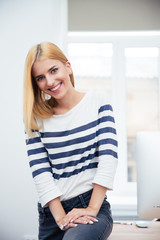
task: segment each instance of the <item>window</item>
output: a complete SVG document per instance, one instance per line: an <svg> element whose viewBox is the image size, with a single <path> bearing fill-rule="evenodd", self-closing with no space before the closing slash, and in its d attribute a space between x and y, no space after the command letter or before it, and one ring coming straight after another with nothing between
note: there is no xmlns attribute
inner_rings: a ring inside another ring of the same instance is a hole
<svg viewBox="0 0 160 240"><path fill-rule="evenodd" d="M111 97L111 93L112 93L111 89L112 79L111 80L112 74L112 44L108 43L69 43L68 48L69 57L71 62L73 66L75 79L75 84L77 88L78 89L82 91L102 89L106 91L109 97Z"/></svg>
<svg viewBox="0 0 160 240"><path fill-rule="evenodd" d="M75 79L77 87L82 90L95 89L104 89L110 98L113 106L115 115L118 135L119 147L119 162L114 186L114 190L112 194L115 205L124 204L129 204L128 200L124 200L124 196L129 197L131 205L134 205L134 215L136 210L136 171L135 148L135 140L137 131L148 130L158 130L160 119L160 92L159 94L160 84L160 32L127 32L114 32L110 33L104 32L69 32L68 56L72 64L75 75ZM122 202L119 197L123 198Z"/></svg>
<svg viewBox="0 0 160 240"><path fill-rule="evenodd" d="M127 142L128 176L128 182L136 182L136 170L135 147L136 133L139 131L158 130L159 126L158 101L158 86L159 88L158 79L158 72L159 48L144 48L141 47L137 48L125 48L125 57L126 69L125 73L126 83L126 101L127 107L126 111L127 117Z"/></svg>

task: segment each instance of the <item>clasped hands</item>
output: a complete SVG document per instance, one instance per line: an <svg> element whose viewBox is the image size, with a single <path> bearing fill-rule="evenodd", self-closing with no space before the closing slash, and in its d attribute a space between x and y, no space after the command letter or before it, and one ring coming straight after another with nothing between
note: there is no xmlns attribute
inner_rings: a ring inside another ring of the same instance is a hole
<svg viewBox="0 0 160 240"><path fill-rule="evenodd" d="M71 227L77 227L77 224L92 224L99 221L96 219L97 213L98 212L94 209L88 206L87 208L75 208L73 209L61 219L57 222L58 225L60 229L64 231Z"/></svg>

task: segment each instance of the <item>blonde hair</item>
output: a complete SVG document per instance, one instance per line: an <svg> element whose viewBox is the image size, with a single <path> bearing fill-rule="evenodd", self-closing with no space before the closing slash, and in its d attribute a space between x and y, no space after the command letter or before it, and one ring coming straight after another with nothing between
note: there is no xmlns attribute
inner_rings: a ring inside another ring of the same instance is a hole
<svg viewBox="0 0 160 240"><path fill-rule="evenodd" d="M45 93L40 90L32 76L32 67L34 63L36 60L47 59L55 59L60 61L64 63L66 63L68 60L61 50L54 44L49 42L43 42L43 43L33 46L29 51L27 55L25 63L24 76L24 104L23 108L24 114L24 119L25 129L28 135L28 136L32 136L32 134L33 130L37 130L41 128L42 126L38 124L39 121L50 118L53 114L53 107L54 107L56 103L54 98L52 96L49 100L47 99L46 98ZM73 72L70 76L70 80L74 88L74 79Z"/></svg>

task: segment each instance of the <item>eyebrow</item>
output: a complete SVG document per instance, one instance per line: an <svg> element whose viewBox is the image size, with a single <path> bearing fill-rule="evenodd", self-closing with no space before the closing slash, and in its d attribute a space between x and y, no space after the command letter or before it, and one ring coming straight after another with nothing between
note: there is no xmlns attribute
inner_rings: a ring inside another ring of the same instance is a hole
<svg viewBox="0 0 160 240"><path fill-rule="evenodd" d="M54 65L47 71L49 72L50 71L58 65Z"/></svg>
<svg viewBox="0 0 160 240"><path fill-rule="evenodd" d="M53 65L52 67L48 69L48 73L49 72L57 66L58 65ZM41 75L37 75L36 77L33 78L36 79L42 76L44 74L39 74Z"/></svg>

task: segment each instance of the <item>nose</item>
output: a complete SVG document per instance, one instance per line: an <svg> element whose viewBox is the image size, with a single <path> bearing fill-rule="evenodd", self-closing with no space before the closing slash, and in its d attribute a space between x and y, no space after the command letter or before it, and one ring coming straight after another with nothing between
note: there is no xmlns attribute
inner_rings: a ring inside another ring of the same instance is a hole
<svg viewBox="0 0 160 240"><path fill-rule="evenodd" d="M48 87L51 87L54 83L54 81L53 76L46 76L47 84Z"/></svg>

